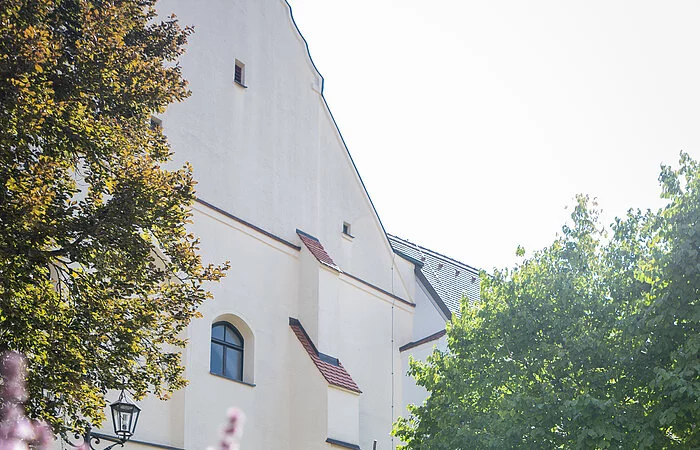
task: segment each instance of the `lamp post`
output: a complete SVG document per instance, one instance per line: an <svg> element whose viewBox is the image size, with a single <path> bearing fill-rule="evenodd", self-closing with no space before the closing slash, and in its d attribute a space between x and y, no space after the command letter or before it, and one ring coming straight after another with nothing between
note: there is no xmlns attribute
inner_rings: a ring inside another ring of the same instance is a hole
<svg viewBox="0 0 700 450"><path fill-rule="evenodd" d="M125 443L131 438L135 431L140 412L140 408L127 400L126 395L123 389L117 401L110 405L115 437L93 432L90 427L82 437L83 443L78 445L68 441L71 446L84 450L98 450L94 445L99 445L102 440L113 443L101 450L109 450L118 445L123 447ZM81 436L76 435L76 438Z"/></svg>

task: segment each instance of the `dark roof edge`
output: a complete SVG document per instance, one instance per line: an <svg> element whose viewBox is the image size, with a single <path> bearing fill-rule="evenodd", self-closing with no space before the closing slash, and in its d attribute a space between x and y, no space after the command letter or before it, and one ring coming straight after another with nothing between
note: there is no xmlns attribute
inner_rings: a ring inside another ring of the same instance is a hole
<svg viewBox="0 0 700 450"><path fill-rule="evenodd" d="M321 265L325 266L338 273L342 273L343 272L324 248L322 243L315 237L296 228L297 235L301 238L302 242L309 251ZM307 240L310 240L317 244L319 248L312 248L309 244ZM323 254L321 255L317 254L320 250ZM323 259L325 254L325 256L328 260Z"/></svg>
<svg viewBox="0 0 700 450"><path fill-rule="evenodd" d="M389 236L383 224L375 206L370 196L366 186L361 176L338 125L324 95L322 93L321 97L334 125L349 158L353 168L363 189L372 209L386 240L386 244L388 245L390 250L393 249L389 240Z"/></svg>
<svg viewBox="0 0 700 450"><path fill-rule="evenodd" d="M387 291L364 280L351 274L347 272L341 272L345 275L369 287L382 293L411 307L416 307L415 303L413 303Z"/></svg>
<svg viewBox="0 0 700 450"><path fill-rule="evenodd" d="M437 340L444 336L446 334L446 330L441 330L426 337L416 341L410 342L398 348L400 352L402 352L416 347L429 342Z"/></svg>
<svg viewBox="0 0 700 450"><path fill-rule="evenodd" d="M264 235L280 243L298 251L300 251L301 247L294 244L261 228L246 221L210 203L199 198L196 198L195 201L223 215Z"/></svg>
<svg viewBox="0 0 700 450"><path fill-rule="evenodd" d="M304 42L309 60L321 79L321 90L320 95L334 125L348 156L372 209L385 238L390 250L393 249L389 241L389 237L373 202L351 154L342 133L325 97L325 79L318 69L311 55L308 43L298 26L294 18L292 7L288 0L284 0L289 10L289 15L294 26L298 34Z"/></svg>
<svg viewBox="0 0 700 450"><path fill-rule="evenodd" d="M314 343L299 320L295 318L289 317L289 325L292 326L297 326L302 332L312 347L315 353L318 355L318 351Z"/></svg>
<svg viewBox="0 0 700 450"><path fill-rule="evenodd" d="M298 326L314 350L317 356L322 360L326 362L335 366L339 366L340 364L339 358L320 352L316 347L314 343L299 320L295 318L289 317L289 326ZM324 359L324 357L335 360L335 362L331 362Z"/></svg>
<svg viewBox="0 0 700 450"><path fill-rule="evenodd" d="M333 445L345 448L356 450L361 450L360 446L356 444L353 444L345 442L340 440L335 439L328 437L325 442L330 444Z"/></svg>
<svg viewBox="0 0 700 450"><path fill-rule="evenodd" d="M446 317L449 321L452 317L452 312L445 303L432 285L422 272L420 268L417 267L413 270L416 276L432 298L441 311Z"/></svg>
<svg viewBox="0 0 700 450"><path fill-rule="evenodd" d="M301 332L314 353L314 357L310 354L308 350L305 350L323 377L329 385L358 394L362 393L352 377L342 364L339 359L319 352L314 343L299 320L295 318L289 317L289 326L296 335L295 328ZM315 356L318 361L335 367L340 370L345 374L352 384L343 384L338 381L332 379L314 358ZM335 364L325 361L321 357L321 355L335 359L336 363ZM297 334L297 338L305 349L304 344L299 336Z"/></svg>
<svg viewBox="0 0 700 450"><path fill-rule="evenodd" d="M349 158L353 168L363 189L380 227L385 238L390 251L393 249L389 240L389 236L383 224L375 206L370 196L366 186L353 159L343 135L325 97L325 79L318 69L311 55L308 42L299 28L294 18L293 9L288 0L284 0L289 10L289 16L298 34L304 43L309 60L321 79L321 85L320 96L328 112L344 148Z"/></svg>
<svg viewBox="0 0 700 450"><path fill-rule="evenodd" d="M308 238L320 243L319 239L297 228L295 232L304 236L308 237Z"/></svg>
<svg viewBox="0 0 700 450"><path fill-rule="evenodd" d="M467 270L471 271L478 276L480 269L474 267L455 259L435 251L414 243L408 240L394 235L388 234L390 240L395 239L404 243L412 245L420 249L421 250L429 253L436 257L449 261L462 267Z"/></svg>
<svg viewBox="0 0 700 450"><path fill-rule="evenodd" d="M284 0L288 8L291 21L295 28L299 36L302 40L305 46L308 57L314 69L321 79L321 95L323 95L325 84L325 80L322 74L321 74L312 57L311 54L308 43L306 39L301 32L295 20L292 7L288 0Z"/></svg>
<svg viewBox="0 0 700 450"><path fill-rule="evenodd" d="M393 252L397 255L405 259L419 267L423 267L425 263L404 253L396 249L392 246Z"/></svg>
<svg viewBox="0 0 700 450"><path fill-rule="evenodd" d="M260 233L295 250L300 251L301 247L294 244L246 221L237 217L232 214L205 201L197 197L195 201L227 217ZM391 293L360 278L335 268L323 262L324 265L342 273L357 281L358 281L367 286L393 298L409 306L415 307L415 304L399 297ZM301 230L297 229L296 232L316 241L320 242L317 238L304 232Z"/></svg>

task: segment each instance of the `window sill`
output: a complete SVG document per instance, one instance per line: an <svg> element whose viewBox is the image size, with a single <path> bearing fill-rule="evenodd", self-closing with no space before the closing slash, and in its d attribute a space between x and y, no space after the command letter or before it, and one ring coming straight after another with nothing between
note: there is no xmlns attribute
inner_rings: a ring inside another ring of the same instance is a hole
<svg viewBox="0 0 700 450"><path fill-rule="evenodd" d="M238 86L246 89L249 87L239 82L234 80L234 84L238 85Z"/></svg>
<svg viewBox="0 0 700 450"><path fill-rule="evenodd" d="M230 378L224 376L210 372L208 373L211 375L226 380L240 384L251 387L255 387L256 385L257 384L250 383L243 381Z"/></svg>
<svg viewBox="0 0 700 450"><path fill-rule="evenodd" d="M342 237L349 241L352 241L354 238L355 237L351 235L346 233L341 232Z"/></svg>

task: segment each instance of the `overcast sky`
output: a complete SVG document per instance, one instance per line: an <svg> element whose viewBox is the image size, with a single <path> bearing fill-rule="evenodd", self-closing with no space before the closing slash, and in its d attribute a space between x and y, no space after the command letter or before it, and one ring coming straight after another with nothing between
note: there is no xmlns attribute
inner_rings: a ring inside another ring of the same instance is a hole
<svg viewBox="0 0 700 450"><path fill-rule="evenodd" d="M597 197L608 223L631 207L659 207L658 171L661 163L676 164L681 149L698 159L700 147L700 1L431 0L290 0L296 22L309 45L312 58L325 79L325 95L386 230L471 265L486 269L513 265L518 243L529 251L547 246L559 231L578 192Z"/></svg>

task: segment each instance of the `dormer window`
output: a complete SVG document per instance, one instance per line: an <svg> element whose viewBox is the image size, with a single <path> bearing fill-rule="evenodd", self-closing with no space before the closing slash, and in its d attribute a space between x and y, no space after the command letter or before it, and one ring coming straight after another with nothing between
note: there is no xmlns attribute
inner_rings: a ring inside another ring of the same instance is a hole
<svg viewBox="0 0 700 450"><path fill-rule="evenodd" d="M240 61L236 59L235 61L234 74L234 82L239 85L243 87L247 87L245 84L245 65Z"/></svg>

